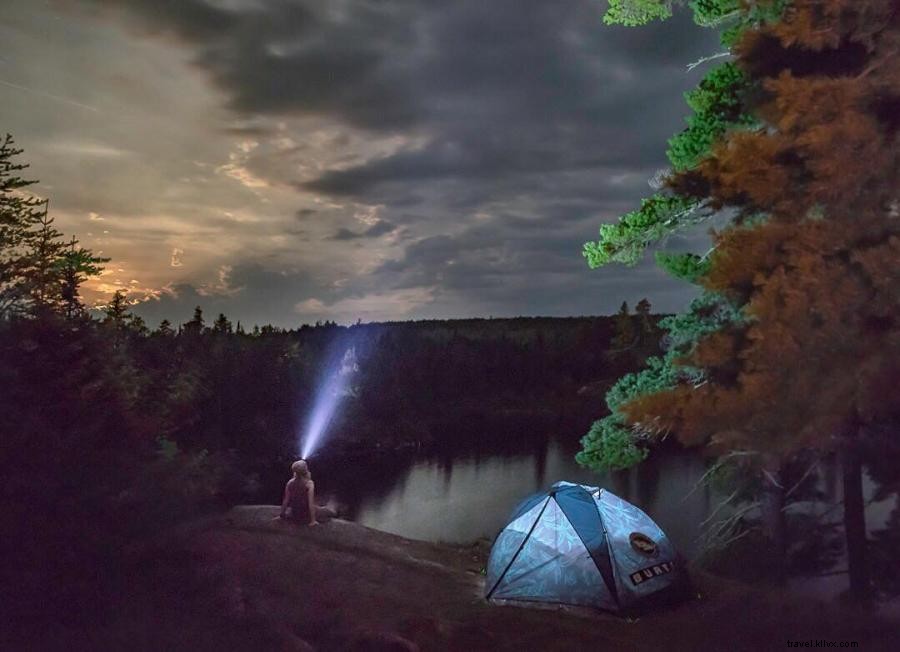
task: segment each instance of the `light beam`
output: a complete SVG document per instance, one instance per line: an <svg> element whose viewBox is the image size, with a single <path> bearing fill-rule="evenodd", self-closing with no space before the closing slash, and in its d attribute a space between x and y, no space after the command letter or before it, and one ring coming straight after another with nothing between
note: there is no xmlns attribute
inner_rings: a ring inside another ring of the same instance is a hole
<svg viewBox="0 0 900 652"><path fill-rule="evenodd" d="M300 442L300 457L307 460L320 446L324 435L338 405L343 397L353 394L351 383L352 377L358 370L356 346L344 344L339 350L344 350L343 354L336 362L327 366L325 380L321 387L316 399L309 421Z"/></svg>

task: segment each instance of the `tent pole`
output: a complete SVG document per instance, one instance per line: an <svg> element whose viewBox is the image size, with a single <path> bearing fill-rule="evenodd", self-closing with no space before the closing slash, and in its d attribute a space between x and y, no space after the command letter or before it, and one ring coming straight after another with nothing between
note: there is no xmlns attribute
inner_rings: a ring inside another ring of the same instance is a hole
<svg viewBox="0 0 900 652"><path fill-rule="evenodd" d="M552 496L548 496L537 517L525 537L514 555L498 578L494 585L488 593L485 599L489 600L496 589L516 559L526 543L527 542L545 510L547 505L552 497Z"/></svg>

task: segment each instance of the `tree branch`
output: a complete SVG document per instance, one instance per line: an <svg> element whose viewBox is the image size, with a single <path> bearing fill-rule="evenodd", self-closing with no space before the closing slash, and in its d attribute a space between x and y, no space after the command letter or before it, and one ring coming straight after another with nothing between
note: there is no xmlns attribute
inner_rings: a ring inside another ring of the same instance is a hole
<svg viewBox="0 0 900 652"><path fill-rule="evenodd" d="M816 460L807 470L796 484L789 490L785 493L784 497L785 501L789 498L809 475L813 469L818 467L820 461Z"/></svg>
<svg viewBox="0 0 900 652"><path fill-rule="evenodd" d="M730 51L724 51L707 57L703 57L695 62L691 63L686 66L688 72L702 64L715 59L727 56L734 56Z"/></svg>
<svg viewBox="0 0 900 652"><path fill-rule="evenodd" d="M683 501L687 500L697 489L707 481L709 476L721 467L725 462L727 460L733 457L757 455L759 453L752 451L732 451L718 459L712 467L705 472L690 491L686 494L682 500Z"/></svg>
<svg viewBox="0 0 900 652"><path fill-rule="evenodd" d="M702 521L699 525L700 528L703 528L725 505L730 503L737 494L739 490L737 488L728 498L718 504L715 509L711 512L707 518Z"/></svg>

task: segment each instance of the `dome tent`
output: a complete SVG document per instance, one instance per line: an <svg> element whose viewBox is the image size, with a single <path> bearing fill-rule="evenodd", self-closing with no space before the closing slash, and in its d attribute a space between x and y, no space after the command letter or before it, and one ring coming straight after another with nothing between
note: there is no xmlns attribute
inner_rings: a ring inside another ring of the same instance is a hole
<svg viewBox="0 0 900 652"><path fill-rule="evenodd" d="M672 594L683 587L684 572L679 556L662 530L641 510L604 489L565 482L556 482L549 491L533 495L521 503L494 542L487 565L486 598L493 601L533 602L594 607L616 612L631 611L654 599Z"/></svg>

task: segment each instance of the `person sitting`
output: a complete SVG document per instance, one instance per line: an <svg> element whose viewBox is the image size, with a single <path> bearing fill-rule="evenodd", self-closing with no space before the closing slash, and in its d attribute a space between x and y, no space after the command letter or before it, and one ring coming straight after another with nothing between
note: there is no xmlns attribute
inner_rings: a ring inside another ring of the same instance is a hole
<svg viewBox="0 0 900 652"><path fill-rule="evenodd" d="M285 518L302 523L306 523L310 526L315 526L334 517L334 512L326 507L315 505L315 485L313 481L306 460L298 460L291 465L293 476L286 484L280 513L278 518ZM290 508L290 516L287 515Z"/></svg>

